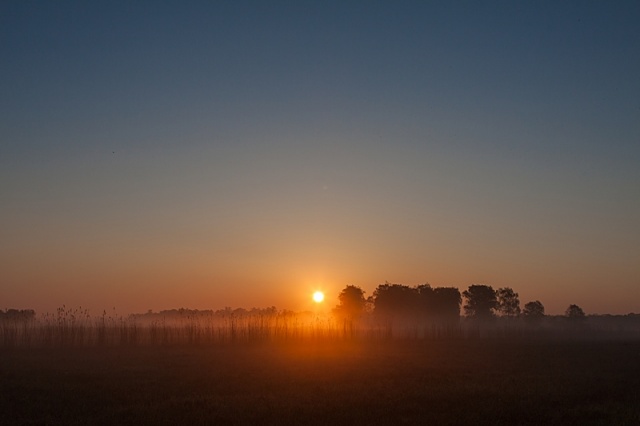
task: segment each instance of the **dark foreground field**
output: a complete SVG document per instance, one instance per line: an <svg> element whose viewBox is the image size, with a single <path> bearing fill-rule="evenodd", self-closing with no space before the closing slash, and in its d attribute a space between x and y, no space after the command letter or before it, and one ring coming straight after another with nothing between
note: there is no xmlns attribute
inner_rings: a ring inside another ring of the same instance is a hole
<svg viewBox="0 0 640 426"><path fill-rule="evenodd" d="M479 339L475 340L433 341L303 342L281 344L202 346L47 349L25 348L0 349L0 424L186 424L449 424L472 425L479 424L640 425L640 342L514 341Z"/></svg>

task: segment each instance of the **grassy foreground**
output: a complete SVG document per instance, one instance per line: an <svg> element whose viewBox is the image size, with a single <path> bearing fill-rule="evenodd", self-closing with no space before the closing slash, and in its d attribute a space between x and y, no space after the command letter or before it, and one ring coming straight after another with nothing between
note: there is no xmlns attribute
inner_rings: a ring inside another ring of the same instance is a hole
<svg viewBox="0 0 640 426"><path fill-rule="evenodd" d="M0 423L7 425L50 424L186 424L457 424L526 425L531 424L640 425L640 341L535 341L496 339L424 340L368 340L361 341L327 340L193 346L188 345L127 347L31 348L20 347L0 349Z"/></svg>

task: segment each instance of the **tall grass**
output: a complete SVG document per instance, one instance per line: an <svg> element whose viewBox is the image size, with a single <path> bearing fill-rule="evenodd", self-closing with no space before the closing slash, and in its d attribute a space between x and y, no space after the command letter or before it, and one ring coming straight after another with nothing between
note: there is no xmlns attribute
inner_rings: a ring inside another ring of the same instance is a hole
<svg viewBox="0 0 640 426"><path fill-rule="evenodd" d="M81 308L74 309L63 306L54 313L47 313L37 318L19 318L0 321L0 345L4 347L20 346L35 347L45 346L54 347L105 346L130 345L175 345L190 344L194 345L217 344L236 342L260 342L299 339L331 339L344 337L343 332L330 317L325 317L296 314L287 311L268 313L206 312L202 313L189 311L179 315L157 315L151 318L133 315L125 317L119 315L114 311L110 313L104 311L101 315L93 316Z"/></svg>
<svg viewBox="0 0 640 426"><path fill-rule="evenodd" d="M114 310L94 316L87 309L62 307L52 314L47 313L38 317L13 317L0 319L0 347L64 347L119 346L196 345L298 341L327 341L364 339L373 340L465 339L488 338L528 339L545 338L640 338L640 321L634 317L621 322L614 322L609 318L574 323L558 317L548 317L543 321L532 324L516 319L498 320L491 323L479 323L461 320L457 323L440 324L403 323L379 321L370 315L355 322L328 316L271 309L246 311L226 309L221 311L193 311L183 309L167 313L121 316Z"/></svg>

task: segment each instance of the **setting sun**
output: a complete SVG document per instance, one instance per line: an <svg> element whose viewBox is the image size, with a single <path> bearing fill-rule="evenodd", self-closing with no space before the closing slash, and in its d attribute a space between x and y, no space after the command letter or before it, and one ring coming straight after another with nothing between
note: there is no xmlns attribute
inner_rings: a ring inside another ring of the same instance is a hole
<svg viewBox="0 0 640 426"><path fill-rule="evenodd" d="M323 292L319 291L317 291L312 295L314 302L319 303L323 302L324 298L325 297Z"/></svg>

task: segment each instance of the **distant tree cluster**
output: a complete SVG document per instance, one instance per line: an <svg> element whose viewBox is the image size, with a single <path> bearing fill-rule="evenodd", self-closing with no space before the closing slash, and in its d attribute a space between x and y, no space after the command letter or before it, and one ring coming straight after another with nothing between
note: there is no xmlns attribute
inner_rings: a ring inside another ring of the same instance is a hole
<svg viewBox="0 0 640 426"><path fill-rule="evenodd" d="M339 294L339 304L334 310L334 314L340 319L350 324L360 318L366 313L372 314L378 320L386 323L405 325L423 323L445 326L457 323L459 319L460 306L462 301L460 292L457 288L447 287L440 287L434 288L427 284L411 287L404 285L385 282L377 287L371 298L365 298L364 292L360 287L349 285Z"/></svg>
<svg viewBox="0 0 640 426"><path fill-rule="evenodd" d="M0 321L6 320L21 321L27 321L34 320L36 315L34 310L30 309L20 309L22 310L14 309L7 309L6 311L0 310Z"/></svg>
<svg viewBox="0 0 640 426"><path fill-rule="evenodd" d="M267 308L254 308L250 309L225 307L227 308L216 310L204 310L180 308L178 309L164 310L157 312L150 310L143 314L134 314L130 315L131 319L144 321L163 320L195 319L202 318L215 318L219 319L230 318L239 318L259 316L274 316L279 313L276 307L272 306Z"/></svg>
<svg viewBox="0 0 640 426"><path fill-rule="evenodd" d="M379 319L390 322L409 323L422 322L440 324L447 324L458 321L461 301L461 294L457 288L445 287L434 288L427 284L411 287L400 284L392 284L387 282L378 286L373 294L373 314Z"/></svg>
<svg viewBox="0 0 640 426"><path fill-rule="evenodd" d="M379 321L397 324L417 324L450 325L459 322L461 306L466 318L471 321L488 322L500 317L505 321L521 318L530 323L535 323L545 317L545 306L538 300L527 302L521 310L518 293L509 287L495 289L489 285L473 284L461 293L456 287L432 287L428 284L413 287L385 282L375 289L372 296L367 299L363 290L359 287L352 285L346 286L339 295L339 303L334 310L334 314L344 321L356 321L366 313L370 313ZM566 309L565 316L570 319L585 318L585 313L579 306L572 304Z"/></svg>

